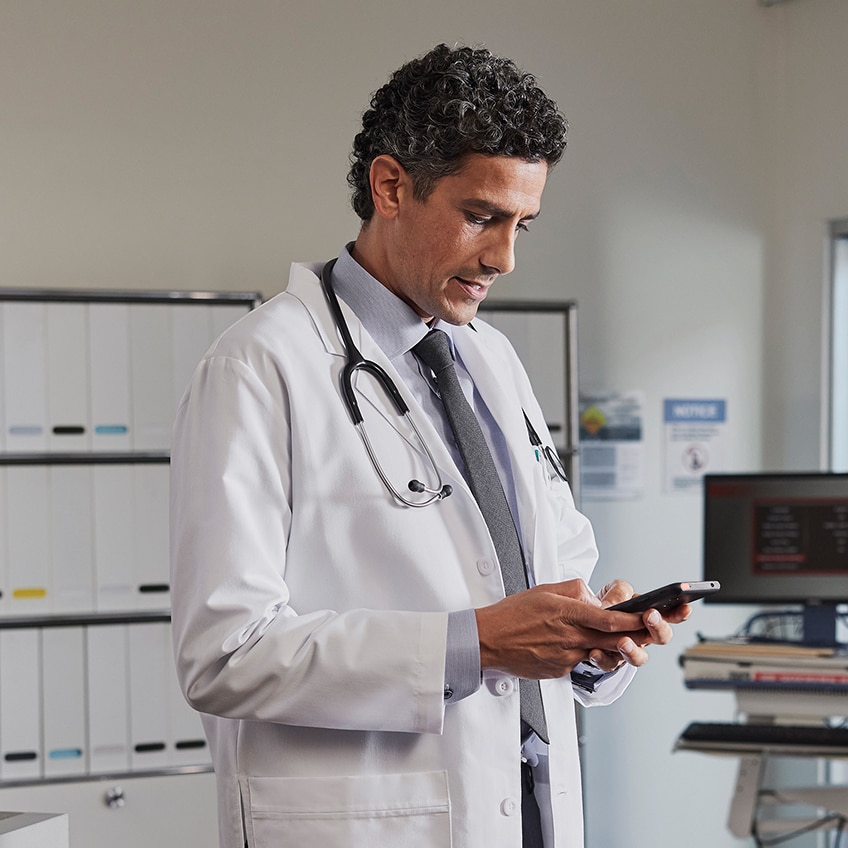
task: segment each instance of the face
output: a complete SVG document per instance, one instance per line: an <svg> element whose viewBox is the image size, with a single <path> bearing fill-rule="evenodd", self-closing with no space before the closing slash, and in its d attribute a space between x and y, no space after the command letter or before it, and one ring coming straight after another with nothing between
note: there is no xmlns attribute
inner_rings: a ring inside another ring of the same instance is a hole
<svg viewBox="0 0 848 848"><path fill-rule="evenodd" d="M402 169L393 215L387 223L385 234L388 239L378 279L411 306L427 323L434 317L455 325L465 324L472 320L497 277L512 271L515 264L515 241L538 214L548 171L546 162L531 163L514 157L471 154L459 172L440 179L425 202L412 198L411 181Z"/></svg>

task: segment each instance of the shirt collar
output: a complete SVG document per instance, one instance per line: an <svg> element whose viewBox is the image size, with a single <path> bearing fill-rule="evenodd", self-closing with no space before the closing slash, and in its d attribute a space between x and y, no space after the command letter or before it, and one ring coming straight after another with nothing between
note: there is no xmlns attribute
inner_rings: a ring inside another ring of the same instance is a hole
<svg viewBox="0 0 848 848"><path fill-rule="evenodd" d="M350 252L351 243L340 254L332 272L332 283L339 297L351 308L366 330L389 359L394 359L410 351L430 330L412 308L383 285L354 260ZM445 331L453 344L450 325L436 319L433 326Z"/></svg>

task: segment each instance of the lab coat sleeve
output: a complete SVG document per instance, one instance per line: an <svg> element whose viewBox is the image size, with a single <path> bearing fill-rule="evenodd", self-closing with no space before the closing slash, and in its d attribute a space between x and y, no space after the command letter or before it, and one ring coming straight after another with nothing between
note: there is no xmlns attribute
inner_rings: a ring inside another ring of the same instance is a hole
<svg viewBox="0 0 848 848"><path fill-rule="evenodd" d="M172 618L178 675L186 698L199 711L225 717L338 729L440 732L444 714L443 695L447 613L358 609L297 611L286 582L287 538L292 522L292 478L288 402L285 386L262 377L239 358L211 355L201 363L178 410L172 440L171 505Z"/></svg>

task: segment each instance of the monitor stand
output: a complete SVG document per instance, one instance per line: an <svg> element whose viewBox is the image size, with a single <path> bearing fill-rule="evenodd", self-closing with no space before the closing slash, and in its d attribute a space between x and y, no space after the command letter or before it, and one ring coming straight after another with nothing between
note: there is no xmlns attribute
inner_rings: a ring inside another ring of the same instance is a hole
<svg viewBox="0 0 848 848"><path fill-rule="evenodd" d="M803 626L801 644L819 647L836 647L841 646L837 639L837 630L838 616L836 603L808 603L803 606L802 616Z"/></svg>
<svg viewBox="0 0 848 848"><path fill-rule="evenodd" d="M808 602L799 610L787 610L757 613L750 618L743 629L750 637L760 642L771 642L812 647L841 648L848 648L848 645L837 640L837 628L840 618L837 604L830 602ZM793 638L783 638L767 636L751 636L752 625L756 620L791 618L801 619L801 635Z"/></svg>

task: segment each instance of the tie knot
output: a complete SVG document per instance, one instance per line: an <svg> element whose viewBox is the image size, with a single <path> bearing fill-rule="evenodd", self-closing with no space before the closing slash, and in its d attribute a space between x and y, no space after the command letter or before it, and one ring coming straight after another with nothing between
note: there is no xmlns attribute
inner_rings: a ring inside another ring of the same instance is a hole
<svg viewBox="0 0 848 848"><path fill-rule="evenodd" d="M431 330L425 337L412 348L414 355L434 372L437 376L447 368L453 366L453 359L447 334L441 330Z"/></svg>

